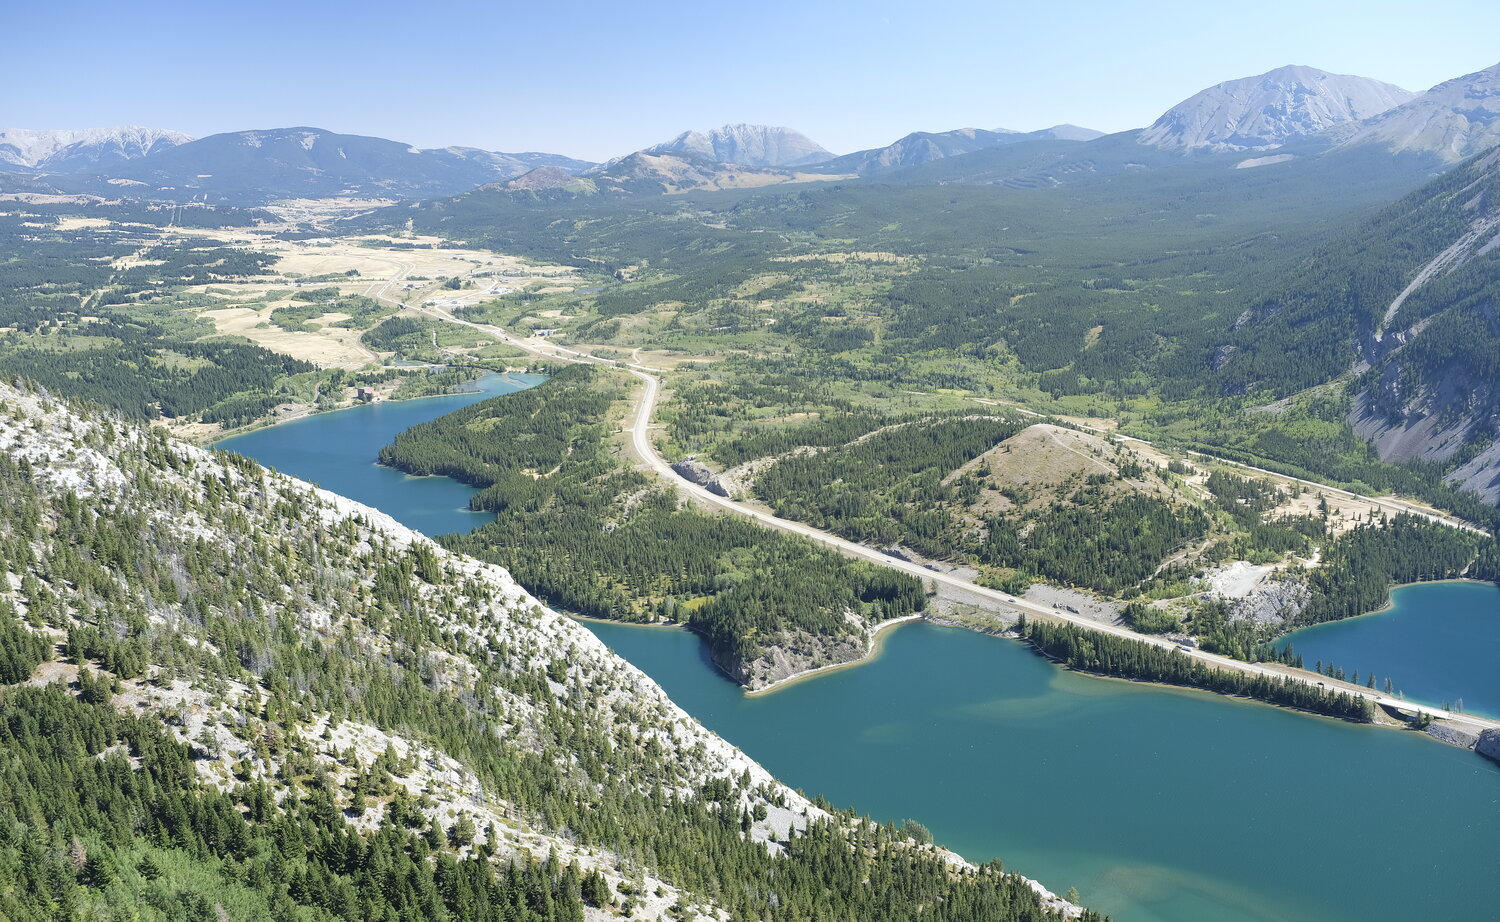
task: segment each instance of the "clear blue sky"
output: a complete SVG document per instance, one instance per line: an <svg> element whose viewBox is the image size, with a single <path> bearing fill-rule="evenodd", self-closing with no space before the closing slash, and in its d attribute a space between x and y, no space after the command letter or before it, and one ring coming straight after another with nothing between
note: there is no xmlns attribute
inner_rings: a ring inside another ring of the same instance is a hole
<svg viewBox="0 0 1500 922"><path fill-rule="evenodd" d="M1113 132L1147 124L1168 106L1212 83L1293 63L1373 77L1417 89L1500 62L1500 3L1495 0L1260 0L1248 3L953 0L854 3L733 0L582 2L300 2L0 0L6 78L0 92L0 126L44 128L137 124L180 129L193 134L305 124L435 146L458 144L504 150L548 150L597 160L648 145L684 130L740 121L790 125L839 153L886 143L909 131L1001 126L1027 130L1067 121Z"/></svg>

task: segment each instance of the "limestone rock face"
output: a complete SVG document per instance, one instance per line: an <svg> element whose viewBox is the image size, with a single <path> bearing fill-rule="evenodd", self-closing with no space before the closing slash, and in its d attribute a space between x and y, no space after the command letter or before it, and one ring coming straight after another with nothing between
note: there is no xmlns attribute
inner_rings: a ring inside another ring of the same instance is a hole
<svg viewBox="0 0 1500 922"><path fill-rule="evenodd" d="M1481 732L1475 745L1475 751L1479 754L1500 763L1500 729L1486 729Z"/></svg>
<svg viewBox="0 0 1500 922"><path fill-rule="evenodd" d="M694 458L686 458L673 464L673 470L686 479L693 483L706 488L717 495L728 497L730 493L712 470L702 463Z"/></svg>

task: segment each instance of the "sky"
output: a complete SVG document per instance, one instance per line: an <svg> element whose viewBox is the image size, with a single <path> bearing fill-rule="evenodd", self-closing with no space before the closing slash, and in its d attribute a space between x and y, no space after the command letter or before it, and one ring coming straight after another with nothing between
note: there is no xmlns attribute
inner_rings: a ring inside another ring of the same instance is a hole
<svg viewBox="0 0 1500 922"><path fill-rule="evenodd" d="M88 0L0 1L0 35L6 35L6 79L0 87L0 127L74 128L129 124L181 130L196 136L235 130L303 125L390 138L425 147L460 145L507 151L539 150L598 160L660 142L688 129L743 122L790 125L837 153L883 145L911 131L972 127L1029 130L1067 122L1111 132L1147 125L1169 106L1216 82L1295 63L1380 79L1415 90L1500 62L1500 3L1495 0L1259 0L1255 3L960 0L861 3L771 0L575 2L396 2Z"/></svg>

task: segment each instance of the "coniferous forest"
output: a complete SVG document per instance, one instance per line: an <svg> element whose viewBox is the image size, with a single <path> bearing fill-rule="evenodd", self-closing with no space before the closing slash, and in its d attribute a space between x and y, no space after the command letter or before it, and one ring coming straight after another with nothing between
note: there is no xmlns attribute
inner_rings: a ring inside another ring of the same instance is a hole
<svg viewBox="0 0 1500 922"><path fill-rule="evenodd" d="M1134 680L1186 686L1232 695L1237 695L1353 721L1368 722L1372 716L1372 707L1367 701L1345 693L1317 688L1299 680L1228 672L1208 666L1177 651L1068 624L1059 625L1033 621L1026 626L1024 635L1039 652L1078 670Z"/></svg>
<svg viewBox="0 0 1500 922"><path fill-rule="evenodd" d="M649 894L544 854L493 859L497 831L441 812L432 785L407 787L434 752L446 753L519 823L668 882L689 902L710 901L733 919L802 922L835 918L968 922L1053 919L1029 884L995 866L960 869L905 833L842 813L818 814L771 849L745 831L795 794L749 772L708 774L707 735L576 626L521 602L508 578L477 573L418 539L393 535L245 459L191 449L85 406L6 392L0 418L10 433L25 425L52 461L0 458L0 556L21 581L14 605L0 611L0 915L18 922L127 915L144 919L320 920L415 919L578 920L585 906L637 907ZM341 746L332 735L357 725L388 735L384 753ZM56 669L60 680L43 689L17 685L39 669Z"/></svg>
<svg viewBox="0 0 1500 922"><path fill-rule="evenodd" d="M605 370L574 364L535 388L482 402L406 431L381 452L380 461L412 474L445 474L483 489L470 502L474 508L496 513L496 520L468 534L445 537L446 547L506 566L520 582L560 608L587 616L634 621L669 620L687 624L707 639L718 663L738 679L743 665L788 631L835 637L852 633L849 613L873 623L919 611L927 603L920 581L889 569L849 559L804 540L773 532L740 518L700 512L623 464L606 438L609 418L623 407L624 387Z"/></svg>

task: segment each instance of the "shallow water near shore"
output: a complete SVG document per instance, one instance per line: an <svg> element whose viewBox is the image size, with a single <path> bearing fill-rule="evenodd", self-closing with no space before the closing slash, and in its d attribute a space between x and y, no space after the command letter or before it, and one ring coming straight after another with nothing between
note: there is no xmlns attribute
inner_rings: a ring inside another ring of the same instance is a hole
<svg viewBox="0 0 1500 922"><path fill-rule="evenodd" d="M700 639L689 632L593 622L585 626L659 682L680 705L794 786L883 820L919 819L940 841L976 862L995 858L1060 892L1075 885L1091 907L1136 922L1208 922L1484 918L1500 900L1500 767L1411 733L1356 726L1222 697L1091 677L1060 670L1015 642L919 622L891 629L880 657L860 666L808 678L771 694L750 698L715 670ZM225 447L375 507L429 535L471 529L488 519L464 508L472 489L443 478L412 478L373 464L378 450L403 429L519 385L491 375L480 393L374 405L323 414L227 440Z"/></svg>
<svg viewBox="0 0 1500 922"><path fill-rule="evenodd" d="M1359 670L1362 683L1372 671L1383 688L1386 677L1412 701L1445 707L1462 700L1464 711L1500 719L1500 586L1476 582L1441 582L1397 587L1391 593L1391 606L1379 612L1358 618L1307 627L1288 636L1280 645L1292 644L1310 669L1318 660L1336 665L1347 673Z"/></svg>
<svg viewBox="0 0 1500 922"><path fill-rule="evenodd" d="M860 667L816 677L764 696L748 697L714 671L701 639L690 633L590 622L585 626L652 677L683 707L792 785L883 820L920 819L940 841L976 862L997 858L1059 892L1076 885L1087 903L1120 919L1171 922L1447 918L1481 915L1500 898L1500 881L1492 871L1500 857L1500 766L1416 734L1355 725L1212 695L1102 679L1060 670L1016 642L918 622L893 629L879 658Z"/></svg>

